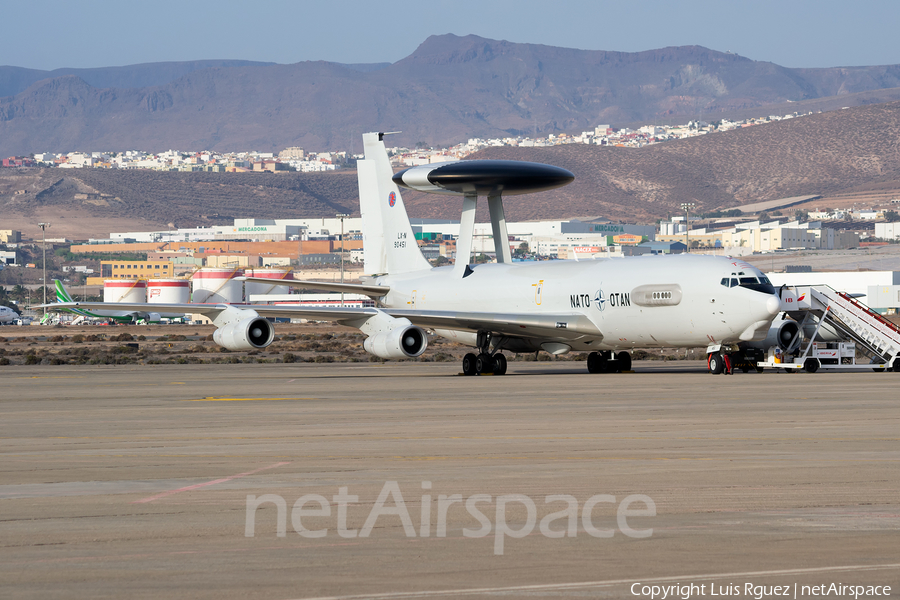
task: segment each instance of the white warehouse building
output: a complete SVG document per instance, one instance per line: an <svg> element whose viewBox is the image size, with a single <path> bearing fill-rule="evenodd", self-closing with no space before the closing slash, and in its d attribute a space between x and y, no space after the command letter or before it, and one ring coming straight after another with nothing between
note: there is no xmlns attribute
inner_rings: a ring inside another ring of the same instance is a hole
<svg viewBox="0 0 900 600"><path fill-rule="evenodd" d="M886 240L895 240L900 239L900 222L894 222L890 223L875 223L874 235L878 238Z"/></svg>

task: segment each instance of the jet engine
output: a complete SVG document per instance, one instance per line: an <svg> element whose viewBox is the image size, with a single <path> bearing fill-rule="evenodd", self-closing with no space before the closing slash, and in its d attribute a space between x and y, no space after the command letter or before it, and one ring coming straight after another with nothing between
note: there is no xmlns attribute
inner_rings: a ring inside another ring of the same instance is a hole
<svg viewBox="0 0 900 600"><path fill-rule="evenodd" d="M788 319L778 320L773 322L766 337L762 341L746 342L746 346L766 350L769 348L776 347L787 353L792 352L798 348L803 338L799 325L796 321Z"/></svg>
<svg viewBox="0 0 900 600"><path fill-rule="evenodd" d="M161 317L160 313L150 312L152 313L142 313L132 316L133 323L140 324L154 323L158 323L161 321Z"/></svg>
<svg viewBox="0 0 900 600"><path fill-rule="evenodd" d="M420 356L425 350L427 346L427 338L425 332L420 328L411 324L405 319L397 319L397 321L407 321L392 329L371 335L364 340L364 350L380 358L389 359L414 358Z"/></svg>
<svg viewBox="0 0 900 600"><path fill-rule="evenodd" d="M227 349L234 351L259 349L267 347L274 339L274 327L264 318L257 316L227 324L217 329L213 335L214 342Z"/></svg>

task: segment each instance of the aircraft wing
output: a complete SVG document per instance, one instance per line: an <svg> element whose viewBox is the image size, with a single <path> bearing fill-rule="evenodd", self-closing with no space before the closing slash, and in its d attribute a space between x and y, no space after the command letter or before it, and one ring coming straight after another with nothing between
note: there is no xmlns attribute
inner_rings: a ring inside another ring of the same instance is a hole
<svg viewBox="0 0 900 600"><path fill-rule="evenodd" d="M602 338L602 333L587 317L579 313L561 313L557 314L539 313L499 313L475 312L433 311L412 309L381 309L386 313L394 317L405 317L418 326L430 328L472 331L486 330L516 337L539 338L575 339L586 335Z"/></svg>
<svg viewBox="0 0 900 600"><path fill-rule="evenodd" d="M602 338L602 333L587 317L579 313L501 313L479 312L435 311L417 309L316 307L281 305L242 305L229 305L241 309L252 310L264 317L300 318L329 321L349 321L376 314L380 311L394 317L409 319L412 323L421 327L467 331L487 330L516 337L531 338L575 339L586 335ZM166 313L199 313L213 319L229 306L225 304L158 304L136 303L70 302L39 305L32 308L62 309L79 308L90 310L107 310Z"/></svg>
<svg viewBox="0 0 900 600"><path fill-rule="evenodd" d="M92 302L80 301L82 302L59 302L30 306L31 309L44 308L51 310L69 310L73 309L94 310L109 312L115 312L124 314L133 313L199 313L206 314L205 310L210 311L214 314L224 309L224 305L202 304L166 304L132 303Z"/></svg>
<svg viewBox="0 0 900 600"><path fill-rule="evenodd" d="M201 314L213 319L229 306L239 309L253 310L263 317L288 317L332 321L348 320L376 314L377 310L373 308L307 307L284 305L223 304L127 303L83 302L66 302L34 306L29 308L46 308L50 310L75 309L111 311L119 311L123 313L138 312L143 313L152 312L156 313Z"/></svg>
<svg viewBox="0 0 900 600"><path fill-rule="evenodd" d="M248 277L239 277L235 279L251 282L267 284L274 286L285 286L304 289L320 290L333 292L356 293L370 296L371 297L380 297L385 295L390 291L390 287L386 286L363 284L358 284L304 280L298 280L276 279L246 276Z"/></svg>
<svg viewBox="0 0 900 600"><path fill-rule="evenodd" d="M486 330L515 337L532 338L576 339L587 335L602 338L602 333L587 317L578 313L547 314L433 311L419 309L314 307L299 307L287 305L249 305L262 317L296 317L317 320L348 321L375 314L380 311L393 317L406 318L415 325L426 328L471 331Z"/></svg>

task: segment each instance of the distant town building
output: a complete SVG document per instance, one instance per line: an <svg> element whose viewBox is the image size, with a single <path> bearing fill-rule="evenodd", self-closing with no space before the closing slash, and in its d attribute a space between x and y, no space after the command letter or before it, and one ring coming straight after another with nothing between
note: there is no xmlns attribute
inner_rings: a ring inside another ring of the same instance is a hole
<svg viewBox="0 0 900 600"><path fill-rule="evenodd" d="M859 247L859 234L854 232L840 231L829 228L823 228L821 222L800 223L796 221L785 223L778 221L763 223L755 221L720 230L692 229L686 235L692 247L711 248L725 247L737 255L759 252L793 249L842 249ZM676 235L657 235L657 241L685 241L684 233Z"/></svg>
<svg viewBox="0 0 900 600"><path fill-rule="evenodd" d="M303 148L299 147L290 147L283 150L279 153L279 158L285 160L302 160L305 154Z"/></svg>
<svg viewBox="0 0 900 600"><path fill-rule="evenodd" d="M173 262L166 260L161 261L101 261L100 277L90 277L87 281L88 285L102 284L105 279L137 279L160 278L169 278L173 276Z"/></svg>
<svg viewBox="0 0 900 600"><path fill-rule="evenodd" d="M6 244L15 243L21 243L21 232L16 230L0 230L0 243Z"/></svg>
<svg viewBox="0 0 900 600"><path fill-rule="evenodd" d="M340 264L341 256L338 252L331 254L308 254L300 256L299 264L303 266L320 265L331 265Z"/></svg>
<svg viewBox="0 0 900 600"><path fill-rule="evenodd" d="M35 161L29 157L9 157L2 160L1 167L26 167L35 166Z"/></svg>

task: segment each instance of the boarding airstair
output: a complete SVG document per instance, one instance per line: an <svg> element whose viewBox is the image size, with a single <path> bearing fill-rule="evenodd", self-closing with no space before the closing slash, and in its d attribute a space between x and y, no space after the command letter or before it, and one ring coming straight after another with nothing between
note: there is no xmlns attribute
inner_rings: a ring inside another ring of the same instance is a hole
<svg viewBox="0 0 900 600"><path fill-rule="evenodd" d="M803 323L808 322L810 316L816 317L817 323L815 331L796 363L803 363L807 357L814 356L818 333L823 324L826 324L843 338L856 344L872 355L874 365L900 370L900 328L846 293L837 291L826 285L797 286L782 292L782 300L792 318Z"/></svg>

